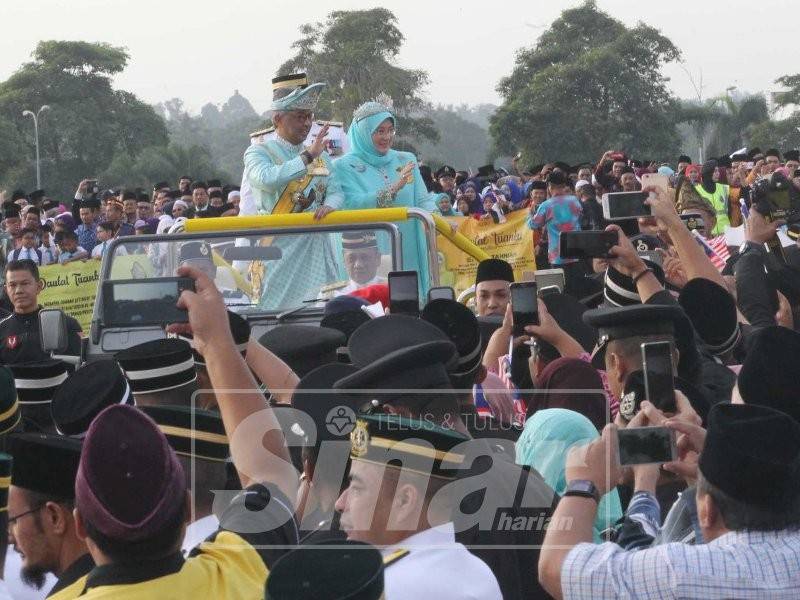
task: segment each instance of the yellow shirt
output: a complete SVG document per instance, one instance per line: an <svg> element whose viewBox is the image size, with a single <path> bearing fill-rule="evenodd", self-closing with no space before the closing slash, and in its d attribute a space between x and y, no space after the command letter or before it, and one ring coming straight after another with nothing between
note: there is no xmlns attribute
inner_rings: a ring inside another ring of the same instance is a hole
<svg viewBox="0 0 800 600"><path fill-rule="evenodd" d="M120 600L187 599L193 600L262 599L269 567L281 555L298 543L297 527L288 501L277 493L271 497L264 486L252 486L233 501L220 520L222 529L210 537L184 559L180 551L159 559L128 564L111 564L95 567L85 580L85 585L73 596L62 596L59 600L79 597L83 600L108 599ZM246 533L237 534L224 528L240 531L260 531L256 534ZM248 509L244 508L245 496Z"/></svg>

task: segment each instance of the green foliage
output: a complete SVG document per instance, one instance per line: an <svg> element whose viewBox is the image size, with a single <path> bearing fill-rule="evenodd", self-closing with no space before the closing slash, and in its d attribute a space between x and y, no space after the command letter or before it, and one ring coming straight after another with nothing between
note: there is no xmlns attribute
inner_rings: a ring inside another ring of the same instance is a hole
<svg viewBox="0 0 800 600"><path fill-rule="evenodd" d="M796 112L787 119L766 121L753 126L750 131L750 138L751 146L757 146L764 149L773 147L785 150L800 148L800 113Z"/></svg>
<svg viewBox="0 0 800 600"><path fill-rule="evenodd" d="M505 100L491 120L491 132L497 151L511 155L522 150L525 163L556 159L572 162L595 160L607 149L622 149L636 156L659 157L673 155L679 145L675 124L676 104L666 87L666 80L659 71L664 64L679 59L680 51L654 28L642 24L629 28L598 9L594 1L588 0L582 6L564 11L533 47L519 51L513 73L501 81L497 89Z"/></svg>
<svg viewBox="0 0 800 600"><path fill-rule="evenodd" d="M33 189L35 183L34 142L32 122L21 114L23 110L36 110L46 103L51 109L40 114L40 148L43 184L52 197L69 198L80 180L85 177L96 176L107 168L115 156L126 156L133 160L146 147L166 144L167 132L163 121L150 107L128 92L112 89L111 76L122 71L128 62L127 51L110 45L81 42L41 41L33 54L34 61L22 65L9 79L0 84L0 121L10 124L9 138L23 142L16 150L16 161L3 170L1 185ZM4 135L3 145L8 145ZM0 156L8 152L5 148Z"/></svg>
<svg viewBox="0 0 800 600"><path fill-rule="evenodd" d="M354 110L362 103L372 99L382 92L392 97L401 120L399 130L405 138L436 140L437 134L431 123L417 114L427 106L420 92L428 82L427 72L420 70L404 69L396 65L397 57L405 38L397 27L397 20L391 11L383 8L365 10L331 12L324 22L304 25L301 29L301 38L292 45L297 54L280 67L279 74L306 71L312 81L323 81L329 84L321 96L318 113L328 118L349 124Z"/></svg>
<svg viewBox="0 0 800 600"><path fill-rule="evenodd" d="M690 124L694 132L687 144L688 148L703 148L705 158L729 153L744 146L751 145L751 135L757 125L769 122L769 112L766 99L762 94L732 96L725 94L707 100L701 103L696 101L685 101L680 104L678 122Z"/></svg>
<svg viewBox="0 0 800 600"><path fill-rule="evenodd" d="M218 171L207 148L197 145L187 147L174 145L168 146L156 146L143 149L135 158L127 154L116 154L109 167L99 176L105 187L150 187L155 182L163 179L176 185L179 178L185 174L193 174L197 177L206 177Z"/></svg>
<svg viewBox="0 0 800 600"><path fill-rule="evenodd" d="M417 143L418 157L435 170L444 164L448 164L458 169L476 168L486 163L489 147L488 130L467 119L471 111L465 106L455 108L451 106L440 106L429 113L435 127L440 133L439 141L435 144L427 141L421 141Z"/></svg>
<svg viewBox="0 0 800 600"><path fill-rule="evenodd" d="M800 105L800 74L786 75L777 79L775 83L790 89L783 91L773 93L773 100L778 108L785 108Z"/></svg>
<svg viewBox="0 0 800 600"><path fill-rule="evenodd" d="M156 108L166 116L171 145L184 148L203 148L209 154L209 162L195 162L185 172L196 178L217 177L229 182L239 183L243 167L243 155L249 143L249 133L257 129L264 124L265 119L257 114L248 100L236 91L221 108L209 103L202 107L200 115L193 117L184 110L182 100L175 98L161 104Z"/></svg>

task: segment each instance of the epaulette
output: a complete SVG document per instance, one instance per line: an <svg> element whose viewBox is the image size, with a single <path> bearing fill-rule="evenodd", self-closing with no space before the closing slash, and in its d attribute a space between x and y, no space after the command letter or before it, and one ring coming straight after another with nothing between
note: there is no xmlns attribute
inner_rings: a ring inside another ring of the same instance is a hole
<svg viewBox="0 0 800 600"><path fill-rule="evenodd" d="M320 291L324 293L325 292L334 291L346 287L349 281L342 281L340 282L335 282L321 287Z"/></svg>
<svg viewBox="0 0 800 600"><path fill-rule="evenodd" d="M271 133L275 131L275 127L274 126L270 126L270 127L250 133L248 137L253 138L265 135Z"/></svg>
<svg viewBox="0 0 800 600"><path fill-rule="evenodd" d="M384 568L388 567L411 553L406 549L399 549L384 557L383 560Z"/></svg>
<svg viewBox="0 0 800 600"><path fill-rule="evenodd" d="M344 124L343 122L332 121L322 120L317 120L316 123L317 124L321 126L330 125L328 126L343 128Z"/></svg>

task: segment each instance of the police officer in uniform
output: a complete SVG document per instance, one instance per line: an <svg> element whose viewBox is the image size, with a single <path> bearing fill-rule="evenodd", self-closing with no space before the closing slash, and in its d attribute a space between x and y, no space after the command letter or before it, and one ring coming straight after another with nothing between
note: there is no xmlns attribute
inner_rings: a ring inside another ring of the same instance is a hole
<svg viewBox="0 0 800 600"><path fill-rule="evenodd" d="M342 512L341 523L349 538L383 547L386 594L388 598L482 599L489 600L502 598L497 580L487 565L456 541L447 493L440 493L455 477L464 460L463 447L469 438L423 421L383 414L360 416L351 434L351 454L350 484L337 501L337 509ZM453 352L450 342L434 342L425 349L409 349L427 356L436 368L436 353ZM439 375L447 378L443 365L439 363ZM438 502L431 502L435 495Z"/></svg>
<svg viewBox="0 0 800 600"><path fill-rule="evenodd" d="M50 355L42 350L40 341L39 314L41 307L38 303L38 297L45 283L40 279L38 267L30 260L10 261L5 270L5 284L6 292L13 305L14 312L9 316L0 322L0 364L26 363L50 360ZM80 325L74 318L67 316L68 348L64 354L80 356Z"/></svg>

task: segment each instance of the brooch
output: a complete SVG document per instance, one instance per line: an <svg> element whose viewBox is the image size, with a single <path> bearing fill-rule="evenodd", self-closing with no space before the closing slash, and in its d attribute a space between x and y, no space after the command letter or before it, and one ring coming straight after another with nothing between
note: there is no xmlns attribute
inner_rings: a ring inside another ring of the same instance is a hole
<svg viewBox="0 0 800 600"><path fill-rule="evenodd" d="M359 173L364 173L366 170L366 165L359 163L355 163L350 165Z"/></svg>

